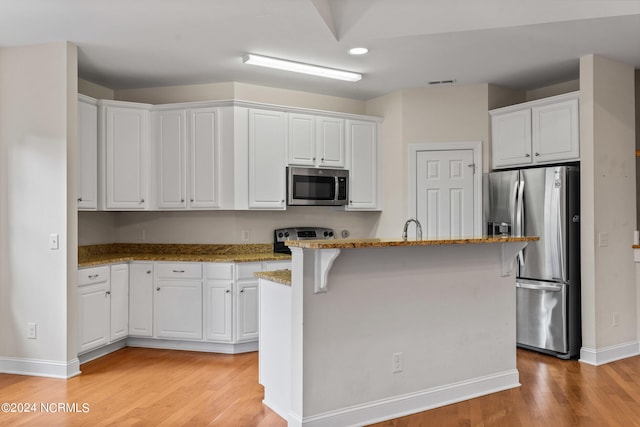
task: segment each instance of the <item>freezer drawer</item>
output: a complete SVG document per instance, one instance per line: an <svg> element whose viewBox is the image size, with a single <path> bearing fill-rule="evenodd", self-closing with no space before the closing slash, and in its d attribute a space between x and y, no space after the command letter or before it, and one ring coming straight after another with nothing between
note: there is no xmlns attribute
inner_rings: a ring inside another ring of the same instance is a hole
<svg viewBox="0 0 640 427"><path fill-rule="evenodd" d="M560 353L568 353L567 285L551 283L535 283L517 282L516 286L517 338L517 344Z"/></svg>

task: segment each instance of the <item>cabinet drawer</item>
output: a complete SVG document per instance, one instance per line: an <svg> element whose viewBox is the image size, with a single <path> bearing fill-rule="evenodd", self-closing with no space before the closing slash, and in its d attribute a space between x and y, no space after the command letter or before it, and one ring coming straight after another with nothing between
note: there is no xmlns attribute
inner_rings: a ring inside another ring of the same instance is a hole
<svg viewBox="0 0 640 427"><path fill-rule="evenodd" d="M238 280L245 279L255 279L255 272L262 272L262 263L238 263L236 266L237 278Z"/></svg>
<svg viewBox="0 0 640 427"><path fill-rule="evenodd" d="M204 265L205 273L205 277L208 279L233 279L233 270L234 264L230 263L208 263Z"/></svg>
<svg viewBox="0 0 640 427"><path fill-rule="evenodd" d="M202 265L199 263L156 263L154 267L157 278L180 279L202 279Z"/></svg>
<svg viewBox="0 0 640 427"><path fill-rule="evenodd" d="M103 266L97 267L89 268L78 270L78 286L100 283L109 281L110 277L110 266Z"/></svg>
<svg viewBox="0 0 640 427"><path fill-rule="evenodd" d="M291 261L274 261L270 262L265 262L264 265L264 271L269 271L286 270L284 269L290 270L291 268Z"/></svg>

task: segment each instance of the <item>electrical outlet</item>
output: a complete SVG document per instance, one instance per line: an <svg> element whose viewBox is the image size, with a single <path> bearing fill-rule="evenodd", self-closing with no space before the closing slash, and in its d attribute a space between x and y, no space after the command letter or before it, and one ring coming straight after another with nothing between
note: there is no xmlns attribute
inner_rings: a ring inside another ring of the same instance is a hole
<svg viewBox="0 0 640 427"><path fill-rule="evenodd" d="M250 234L249 230L241 230L241 241L244 242L248 242L250 239Z"/></svg>
<svg viewBox="0 0 640 427"><path fill-rule="evenodd" d="M397 373L402 372L403 368L403 354L402 352L392 353L392 373Z"/></svg>
<svg viewBox="0 0 640 427"><path fill-rule="evenodd" d="M37 327L35 323L28 323L27 326L27 338L30 339L36 339L37 337Z"/></svg>
<svg viewBox="0 0 640 427"><path fill-rule="evenodd" d="M612 319L612 326L614 327L618 327L620 323L620 317L618 312L613 312Z"/></svg>

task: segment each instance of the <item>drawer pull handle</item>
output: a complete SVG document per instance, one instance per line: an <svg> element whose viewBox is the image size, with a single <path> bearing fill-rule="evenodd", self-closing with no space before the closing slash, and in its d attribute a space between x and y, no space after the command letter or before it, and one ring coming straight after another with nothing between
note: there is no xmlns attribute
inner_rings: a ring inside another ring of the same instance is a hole
<svg viewBox="0 0 640 427"><path fill-rule="evenodd" d="M173 270L174 273L183 273L186 271L184 270Z"/></svg>
<svg viewBox="0 0 640 427"><path fill-rule="evenodd" d="M92 280L98 278L99 276L99 274L92 274L94 275L89 275L88 278Z"/></svg>

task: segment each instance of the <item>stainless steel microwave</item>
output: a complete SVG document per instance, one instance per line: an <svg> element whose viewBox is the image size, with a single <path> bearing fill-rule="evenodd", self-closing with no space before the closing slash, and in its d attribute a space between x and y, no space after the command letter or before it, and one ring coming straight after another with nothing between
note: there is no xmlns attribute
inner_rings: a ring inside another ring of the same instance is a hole
<svg viewBox="0 0 640 427"><path fill-rule="evenodd" d="M341 169L307 168L301 167L287 167L287 204L291 206L301 205L304 206L339 206L348 204L349 171Z"/></svg>

